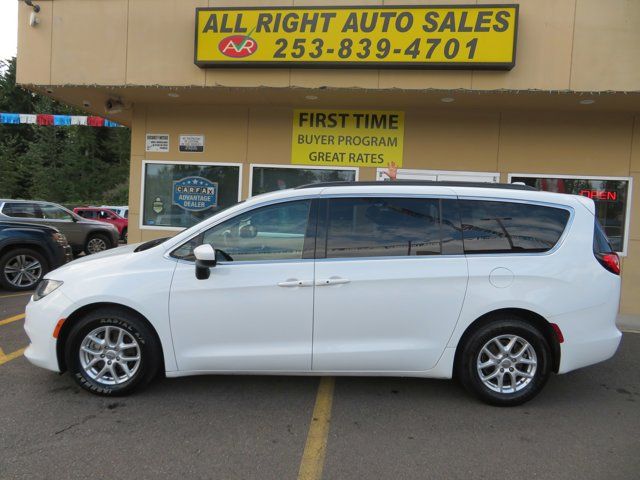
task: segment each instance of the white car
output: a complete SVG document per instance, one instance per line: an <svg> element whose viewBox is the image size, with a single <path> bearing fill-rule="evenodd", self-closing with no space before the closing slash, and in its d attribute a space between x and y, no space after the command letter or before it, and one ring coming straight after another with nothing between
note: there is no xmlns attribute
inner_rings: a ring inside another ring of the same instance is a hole
<svg viewBox="0 0 640 480"><path fill-rule="evenodd" d="M128 214L129 210L128 206L108 206L104 205L97 208L103 208L108 209L114 212L118 215L123 218L128 218Z"/></svg>
<svg viewBox="0 0 640 480"><path fill-rule="evenodd" d="M357 375L459 378L467 388L489 404L518 405L537 395L552 372L563 373L611 358L622 337L615 325L620 289L619 263L595 217L593 201L585 197L541 192L519 185L473 186L421 182L345 183L313 185L261 195L223 211L172 238L133 245L79 259L48 274L27 306L25 328L31 342L24 355L34 364L56 372L68 371L83 388L102 395L125 394L149 382L157 373L172 377L200 374Z"/></svg>

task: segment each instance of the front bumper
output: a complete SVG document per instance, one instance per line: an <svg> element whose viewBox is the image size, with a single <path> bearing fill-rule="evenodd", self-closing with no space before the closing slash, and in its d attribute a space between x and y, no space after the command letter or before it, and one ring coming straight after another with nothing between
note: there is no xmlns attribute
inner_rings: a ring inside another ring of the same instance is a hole
<svg viewBox="0 0 640 480"><path fill-rule="evenodd" d="M57 339L53 337L54 330L59 320L65 318L71 312L72 302L60 290L56 290L44 298L36 302L31 300L27 306L24 328L31 342L23 354L32 364L56 372L61 372L57 356Z"/></svg>

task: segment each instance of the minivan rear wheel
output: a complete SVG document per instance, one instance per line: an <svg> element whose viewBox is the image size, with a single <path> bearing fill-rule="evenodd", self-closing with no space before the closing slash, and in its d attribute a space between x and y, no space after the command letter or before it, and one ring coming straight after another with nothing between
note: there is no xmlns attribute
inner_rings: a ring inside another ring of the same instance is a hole
<svg viewBox="0 0 640 480"><path fill-rule="evenodd" d="M159 345L150 327L133 313L115 308L101 308L89 313L78 321L71 329L66 344L65 358L70 374L81 387L93 393L106 396L125 395L145 385L154 378L159 369L162 358Z"/></svg>
<svg viewBox="0 0 640 480"><path fill-rule="evenodd" d="M536 328L520 318L504 316L482 326L470 334L464 342L457 366L458 376L465 387L486 403L499 406L515 406L529 401L539 393L550 376L551 356L549 345L543 335Z"/></svg>

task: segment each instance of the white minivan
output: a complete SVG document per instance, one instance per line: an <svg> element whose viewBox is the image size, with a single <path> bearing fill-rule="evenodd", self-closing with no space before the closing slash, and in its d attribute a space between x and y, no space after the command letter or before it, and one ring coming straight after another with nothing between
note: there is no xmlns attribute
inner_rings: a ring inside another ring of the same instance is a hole
<svg viewBox="0 0 640 480"><path fill-rule="evenodd" d="M76 260L46 275L27 307L25 329L31 342L24 355L34 364L56 372L68 371L83 388L100 395L126 394L160 374L172 377L201 374L356 375L456 378L486 403L517 406L537 395L552 372L563 373L611 358L622 337L615 324L620 292L619 261L596 219L593 201L585 197L541 192L519 185L478 185L424 182L342 183L311 185L257 196L223 211L172 238L123 247Z"/></svg>

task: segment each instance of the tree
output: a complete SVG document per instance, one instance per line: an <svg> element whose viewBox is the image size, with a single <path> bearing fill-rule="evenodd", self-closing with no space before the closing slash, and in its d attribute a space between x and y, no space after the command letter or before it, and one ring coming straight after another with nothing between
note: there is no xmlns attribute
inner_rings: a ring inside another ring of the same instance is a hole
<svg viewBox="0 0 640 480"><path fill-rule="evenodd" d="M80 126L59 127L30 125L0 125L0 198L16 198L39 199L68 204L97 204L108 203L127 204L130 149L130 131L126 128L100 128ZM0 63L0 111L14 113L40 113L82 115L82 111L49 98L23 89L16 85L16 59Z"/></svg>

